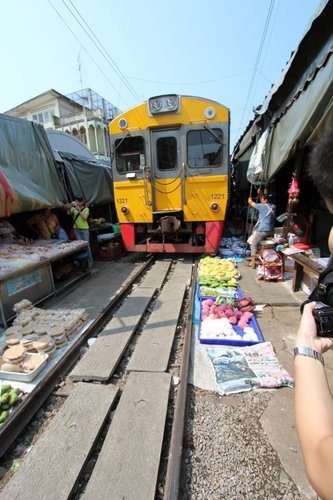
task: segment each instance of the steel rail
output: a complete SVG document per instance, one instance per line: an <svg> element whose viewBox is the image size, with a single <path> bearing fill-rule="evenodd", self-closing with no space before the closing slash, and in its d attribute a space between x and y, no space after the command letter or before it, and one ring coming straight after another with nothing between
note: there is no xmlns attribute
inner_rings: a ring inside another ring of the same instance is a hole
<svg viewBox="0 0 333 500"><path fill-rule="evenodd" d="M197 269L197 262L193 269L190 287L191 293L189 298L187 319L185 331L183 351L181 360L180 381L176 401L170 443L170 449L164 490L164 500L176 500L179 496L180 480L182 465L182 457L184 433L187 404L189 363L192 331L192 314L195 297Z"/></svg>
<svg viewBox="0 0 333 500"><path fill-rule="evenodd" d="M66 373L76 361L79 355L82 344L90 337L97 333L108 320L108 318L117 305L126 295L133 284L146 270L153 261L155 257L151 256L144 264L114 297L89 326L82 335L64 354L54 368L47 373L45 377L33 390L15 409L8 419L1 428L0 433L0 457L4 454L17 437L41 406L54 389L60 376Z"/></svg>

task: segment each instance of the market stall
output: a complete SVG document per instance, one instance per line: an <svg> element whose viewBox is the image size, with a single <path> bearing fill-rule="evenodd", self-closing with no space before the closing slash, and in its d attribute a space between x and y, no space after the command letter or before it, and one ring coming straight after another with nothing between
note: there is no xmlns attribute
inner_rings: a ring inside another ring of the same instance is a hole
<svg viewBox="0 0 333 500"><path fill-rule="evenodd" d="M57 274L57 267L68 258L72 260L86 252L88 246L88 242L80 241L44 240L37 240L23 245L17 244L0 245L0 311L1 315L0 320L2 325L6 326L8 321L12 319L15 315L13 308L14 304L18 302L24 298L28 298L34 304L50 296L56 292L58 288L56 281L59 276L59 270ZM80 275L87 274L87 270L80 268Z"/></svg>

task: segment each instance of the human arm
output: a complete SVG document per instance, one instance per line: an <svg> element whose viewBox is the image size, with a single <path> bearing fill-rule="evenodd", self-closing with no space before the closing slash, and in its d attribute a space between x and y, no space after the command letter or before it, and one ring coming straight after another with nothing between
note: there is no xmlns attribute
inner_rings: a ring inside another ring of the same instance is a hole
<svg viewBox="0 0 333 500"><path fill-rule="evenodd" d="M87 221L89 217L89 209L90 208L86 207L81 210L82 209L78 208L77 209L80 214L81 218L85 221Z"/></svg>
<svg viewBox="0 0 333 500"><path fill-rule="evenodd" d="M248 200L248 204L253 208L257 207L256 206L255 202L250 198L252 197L249 197Z"/></svg>
<svg viewBox="0 0 333 500"><path fill-rule="evenodd" d="M295 359L295 411L297 431L308 477L311 484L315 490L322 498L333 499L333 402L324 367L320 361L307 356L297 355ZM333 338L321 338L317 336L316 326L313 314L315 302L305 305L296 340L296 347L308 347L320 353L324 353L333 346Z"/></svg>

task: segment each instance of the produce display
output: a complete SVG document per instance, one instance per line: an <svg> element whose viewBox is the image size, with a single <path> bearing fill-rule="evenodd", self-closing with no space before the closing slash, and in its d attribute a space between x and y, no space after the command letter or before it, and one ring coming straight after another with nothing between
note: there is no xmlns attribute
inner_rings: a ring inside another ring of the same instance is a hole
<svg viewBox="0 0 333 500"><path fill-rule="evenodd" d="M243 297L238 282L239 274L236 263L233 259L224 259L207 256L200 259L198 276L200 303L200 341L222 343L236 345L250 345L262 341L262 337L258 326L253 314L253 310L255 305L251 297Z"/></svg>
<svg viewBox="0 0 333 500"><path fill-rule="evenodd" d="M38 240L23 245L17 244L0 245L0 277L17 270L24 268L33 263L40 262L59 256L64 256L82 245L83 242L78 240L71 241L53 240Z"/></svg>
<svg viewBox="0 0 333 500"><path fill-rule="evenodd" d="M14 407L18 402L22 394L21 389L14 388L8 384L4 384L1 386L0 407L0 428L2 427L9 417L11 412Z"/></svg>
<svg viewBox="0 0 333 500"><path fill-rule="evenodd" d="M4 341L0 341L0 348L2 352L0 359L0 379L9 373L12 380L22 380L22 377L15 377L15 374L29 373L33 372L39 367L46 358L49 359L55 354L57 350L62 348L87 319L87 314L84 309L75 309L71 310L63 309L41 309L33 306L29 300L25 299L14 305L14 309L17 314L12 326L6 329L4 333Z"/></svg>
<svg viewBox="0 0 333 500"><path fill-rule="evenodd" d="M234 259L223 259L206 256L200 259L198 274L199 279L200 293L201 296L215 296L220 295L233 297L236 296L236 292L238 283L237 279L239 275Z"/></svg>

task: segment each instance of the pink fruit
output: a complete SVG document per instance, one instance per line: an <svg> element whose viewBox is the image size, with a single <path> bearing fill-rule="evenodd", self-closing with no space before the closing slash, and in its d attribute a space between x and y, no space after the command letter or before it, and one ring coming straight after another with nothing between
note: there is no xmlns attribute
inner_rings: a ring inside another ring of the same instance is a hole
<svg viewBox="0 0 333 500"><path fill-rule="evenodd" d="M246 321L243 320L245 319L241 319L238 323L238 326L242 329L243 329L247 326L248 326Z"/></svg>

